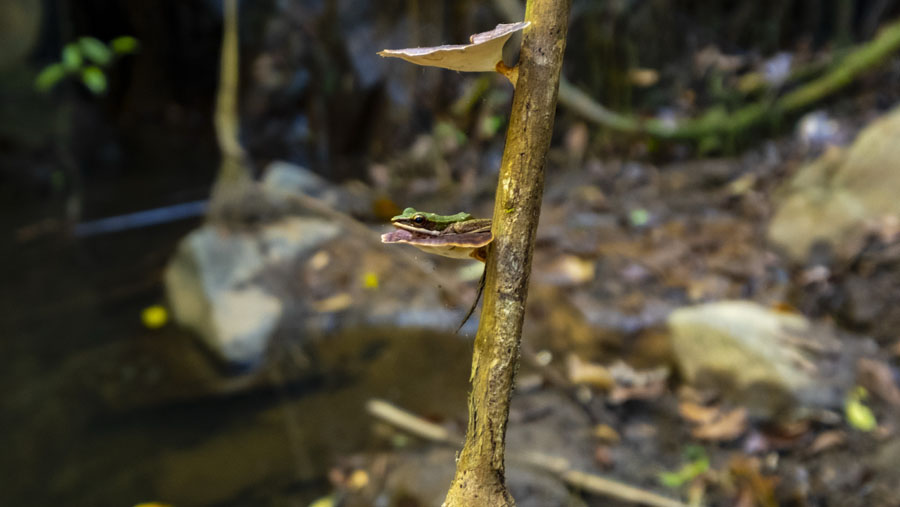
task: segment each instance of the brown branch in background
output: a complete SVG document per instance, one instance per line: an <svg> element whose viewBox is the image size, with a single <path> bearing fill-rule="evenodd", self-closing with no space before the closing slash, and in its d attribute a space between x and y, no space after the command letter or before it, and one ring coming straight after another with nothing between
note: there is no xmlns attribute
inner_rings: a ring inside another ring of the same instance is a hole
<svg viewBox="0 0 900 507"><path fill-rule="evenodd" d="M862 73L881 63L890 55L900 48L900 22L895 22L881 30L875 39L850 51L833 67L823 75L801 86L774 101L767 100L750 104L731 112L715 108L697 118L680 121L672 125L657 119L644 120L612 111L597 103L594 99L567 82L561 83L559 102L586 119L614 130L626 133L642 133L665 139L698 140L708 136L733 135L787 113L793 113L808 107L847 86Z"/></svg>
<svg viewBox="0 0 900 507"><path fill-rule="evenodd" d="M649 135L660 138L678 140L699 140L709 136L734 135L784 114L796 112L808 107L847 86L862 73L882 63L892 54L900 48L900 20L885 26L873 40L857 46L848 52L837 51L836 63L820 77L800 86L775 101L767 100L749 104L732 112L714 108L696 118L683 120L673 124L656 119L644 119L610 110L562 77L559 88L559 103L585 119L618 132ZM495 9L510 21L521 19L521 8L516 0L494 0ZM805 76L809 71L803 68L798 74ZM881 8L876 6L875 11L879 13Z"/></svg>
<svg viewBox="0 0 900 507"><path fill-rule="evenodd" d="M244 150L239 141L239 122L238 101L239 81L238 0L224 0L223 21L223 36L221 48L220 75L217 93L214 123L218 143L222 156L220 168L214 183L209 208L210 217L220 215L223 208L238 201L239 196L244 194L252 181L252 176Z"/></svg>
<svg viewBox="0 0 900 507"><path fill-rule="evenodd" d="M515 505L506 487L504 473L505 435L511 394L517 365L531 263L543 189L544 166L552 135L560 73L565 46L570 0L531 0L527 4L525 21L532 23L524 32L517 82L497 188L493 218L494 243L486 265L487 274L484 305L474 348L466 441L458 459L456 473L444 504L449 507L484 505L497 506Z"/></svg>

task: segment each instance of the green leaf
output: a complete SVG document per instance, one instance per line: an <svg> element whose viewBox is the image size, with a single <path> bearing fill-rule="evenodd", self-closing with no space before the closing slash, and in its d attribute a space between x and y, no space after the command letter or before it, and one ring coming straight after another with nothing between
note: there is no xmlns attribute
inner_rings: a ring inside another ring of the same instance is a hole
<svg viewBox="0 0 900 507"><path fill-rule="evenodd" d="M78 47L75 43L69 43L64 46L61 57L63 66L70 71L76 71L82 66L83 60L82 55Z"/></svg>
<svg viewBox="0 0 900 507"><path fill-rule="evenodd" d="M849 424L856 429L865 432L869 432L873 430L877 427L877 421L871 409L862 402L867 396L867 391L861 387L857 387L845 400L845 415Z"/></svg>
<svg viewBox="0 0 900 507"><path fill-rule="evenodd" d="M491 115L483 118L480 129L483 136L487 138L491 138L495 136L503 125L505 121L504 117L500 115Z"/></svg>
<svg viewBox="0 0 900 507"><path fill-rule="evenodd" d="M81 76L83 84L93 93L99 95L106 91L107 85L106 76L100 68L96 66L88 66L82 70Z"/></svg>
<svg viewBox="0 0 900 507"><path fill-rule="evenodd" d="M110 61L112 57L112 53L108 47L101 41L93 37L81 37L78 41L78 46L80 49L82 54L89 60L99 65L107 65Z"/></svg>
<svg viewBox="0 0 900 507"><path fill-rule="evenodd" d="M658 474L659 482L663 485L670 488L678 488L684 484L688 480L679 473L675 472L662 472Z"/></svg>
<svg viewBox="0 0 900 507"><path fill-rule="evenodd" d="M643 208L639 208L630 211L628 216L632 226L638 227L642 227L648 223L650 219L650 215L649 211Z"/></svg>
<svg viewBox="0 0 900 507"><path fill-rule="evenodd" d="M59 81L65 77L67 71L61 63L54 63L44 68L38 75L35 80L34 86L38 91L45 92L53 88Z"/></svg>
<svg viewBox="0 0 900 507"><path fill-rule="evenodd" d="M110 42L110 46L115 53L121 55L135 53L139 47L139 43L137 39L131 36L122 36L114 39Z"/></svg>

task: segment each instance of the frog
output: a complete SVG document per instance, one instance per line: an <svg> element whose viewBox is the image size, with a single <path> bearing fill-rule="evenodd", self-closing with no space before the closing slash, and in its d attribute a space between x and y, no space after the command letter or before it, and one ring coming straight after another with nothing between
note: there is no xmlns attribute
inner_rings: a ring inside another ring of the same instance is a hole
<svg viewBox="0 0 900 507"><path fill-rule="evenodd" d="M428 253L453 258L461 259L472 258L485 263L489 252L489 247L494 238L491 228L493 220L486 218L476 218L467 212L445 215L420 211L408 206L400 215L393 216L390 223L397 229L382 236L382 242L389 244L395 243L408 244ZM475 300L457 329L457 333L473 313L483 292L485 281L485 274L483 271L479 284Z"/></svg>

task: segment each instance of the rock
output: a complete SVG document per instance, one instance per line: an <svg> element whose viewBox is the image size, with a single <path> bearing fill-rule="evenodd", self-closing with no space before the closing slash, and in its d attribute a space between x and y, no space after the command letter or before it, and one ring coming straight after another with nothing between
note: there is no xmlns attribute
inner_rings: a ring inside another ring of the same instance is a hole
<svg viewBox="0 0 900 507"><path fill-rule="evenodd" d="M332 335L343 330L405 327L449 331L455 329L475 294L462 294L454 279L458 263L448 262L442 274L381 244L374 230L370 239L358 228L348 229L345 222L308 215L301 199L292 199L291 194L311 195L345 212L351 207L343 201L364 205L367 201L355 190L331 185L309 171L284 163L271 164L263 183L250 189L238 200L233 213L221 215L222 219L197 229L182 241L165 272L166 289L176 322L196 332L217 356L229 364L247 367L259 364L273 335L283 329L287 339L308 338L314 335ZM231 219L227 217L243 217L253 210L256 220Z"/></svg>
<svg viewBox="0 0 900 507"><path fill-rule="evenodd" d="M856 253L864 236L868 233L866 225L889 216L900 216L900 199L895 198L900 192L900 171L896 170L900 154L900 108L897 108L863 130L849 149L831 148L817 160L799 170L796 175L779 190L777 209L768 230L769 239L784 250L796 262L804 261L812 246L818 242L823 242L832 246L840 258L847 258Z"/></svg>
<svg viewBox="0 0 900 507"><path fill-rule="evenodd" d="M195 331L220 358L229 363L254 364L264 355L269 338L283 315L283 302L262 283L263 273L277 269L303 253L312 251L337 235L340 228L322 219L290 217L263 226L257 231L226 231L213 225L207 225L193 232L182 241L165 272L166 291L177 322Z"/></svg>
<svg viewBox="0 0 900 507"><path fill-rule="evenodd" d="M335 209L339 209L348 214L365 215L371 211L372 199L370 195L366 195L366 191L358 186L346 185L338 186L326 180L317 174L303 167L283 161L274 161L265 168L261 183L261 188L274 201L287 194L301 194L317 198Z"/></svg>
<svg viewBox="0 0 900 507"><path fill-rule="evenodd" d="M839 406L842 394L853 382L853 367L845 362L851 354L839 349L834 332L823 326L815 326L802 316L779 312L748 301L724 301L675 310L667 319L677 363L686 381L704 387L714 387L745 405L753 416L779 419L800 416L807 409Z"/></svg>

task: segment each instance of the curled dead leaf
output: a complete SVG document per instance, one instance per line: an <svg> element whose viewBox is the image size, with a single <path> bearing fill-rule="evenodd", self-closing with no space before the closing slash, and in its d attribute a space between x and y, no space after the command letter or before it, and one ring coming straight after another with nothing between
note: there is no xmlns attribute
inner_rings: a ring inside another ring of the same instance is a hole
<svg viewBox="0 0 900 507"><path fill-rule="evenodd" d="M513 34L529 26L531 22L520 22L508 24L499 24L492 30L470 36L470 44L458 45L445 45L433 47L399 49L400 50L384 50L378 53L381 57L391 57L400 58L418 65L439 67L459 71L475 72L496 71L498 64L502 63L502 51L505 44Z"/></svg>
<svg viewBox="0 0 900 507"><path fill-rule="evenodd" d="M747 410L742 407L730 411L721 413L720 416L709 422L696 427L692 431L692 437L702 440L727 441L736 439L746 431L747 427Z"/></svg>
<svg viewBox="0 0 900 507"><path fill-rule="evenodd" d="M858 360L857 365L857 373L859 384L866 388L870 392L882 400L895 407L900 406L900 390L894 378L894 374L890 366L886 362L868 358L863 358Z"/></svg>
<svg viewBox="0 0 900 507"><path fill-rule="evenodd" d="M587 385L598 389L605 390L612 388L615 384L615 380L607 368L598 364L586 362L582 360L575 354L570 354L566 361L569 379L573 384L580 385Z"/></svg>
<svg viewBox="0 0 900 507"><path fill-rule="evenodd" d="M706 424L710 423L720 415L720 410L716 407L710 407L690 402L681 402L678 407L679 415L684 419L692 423L699 424Z"/></svg>
<svg viewBox="0 0 900 507"><path fill-rule="evenodd" d="M840 430L832 430L830 431L826 431L818 435L810 446L807 451L811 456L827 450L843 445L846 441L847 437L846 433Z"/></svg>

